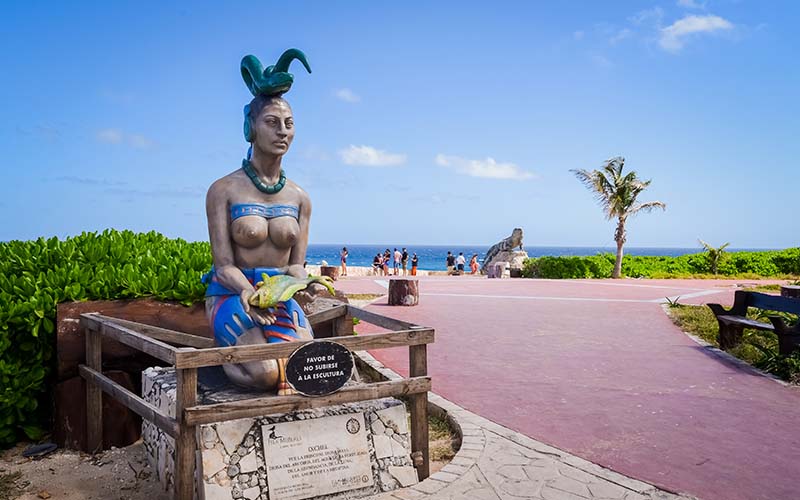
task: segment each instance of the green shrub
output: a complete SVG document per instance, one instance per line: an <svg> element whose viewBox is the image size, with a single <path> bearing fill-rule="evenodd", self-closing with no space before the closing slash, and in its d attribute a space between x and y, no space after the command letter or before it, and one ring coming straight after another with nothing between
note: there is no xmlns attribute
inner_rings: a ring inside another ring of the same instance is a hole
<svg viewBox="0 0 800 500"><path fill-rule="evenodd" d="M603 278L607 278L611 276L614 264L614 257L610 254L601 254L596 256L582 257L569 256L559 257L546 256L526 259L523 269L523 276L533 278L556 279Z"/></svg>
<svg viewBox="0 0 800 500"><path fill-rule="evenodd" d="M783 277L787 275L800 275L800 247L777 251L747 252L726 252L718 265L718 274L723 276L753 279L764 277ZM611 276L615 258L614 254L606 253L593 256L576 257L572 256L555 257L549 256L526 259L523 270L523 276L533 278L569 279L582 278L606 278ZM709 262L707 253L703 252L676 257L660 256L624 256L622 266L622 272L624 276L635 278L707 278L715 276L709 274Z"/></svg>
<svg viewBox="0 0 800 500"><path fill-rule="evenodd" d="M55 238L0 243L0 446L12 444L23 435L36 440L47 425L49 417L49 398L46 390L54 371L56 305L61 302L129 298L151 296L160 299L178 301L187 305L202 299L206 287L199 281L201 275L209 269L211 262L209 243L189 243L181 239L169 239L156 232L138 234L128 231L107 230L102 233L86 233L61 241Z"/></svg>

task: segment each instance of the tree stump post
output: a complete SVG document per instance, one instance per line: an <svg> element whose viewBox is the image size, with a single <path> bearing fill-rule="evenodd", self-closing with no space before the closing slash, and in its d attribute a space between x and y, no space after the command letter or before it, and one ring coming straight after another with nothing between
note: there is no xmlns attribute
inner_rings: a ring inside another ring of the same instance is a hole
<svg viewBox="0 0 800 500"><path fill-rule="evenodd" d="M418 280L414 279L396 278L389 280L388 299L388 305L413 306L417 305L419 301L419 293Z"/></svg>
<svg viewBox="0 0 800 500"><path fill-rule="evenodd" d="M339 269L338 266L320 266L320 272L321 276L326 276L330 277L334 282L338 277L338 273Z"/></svg>

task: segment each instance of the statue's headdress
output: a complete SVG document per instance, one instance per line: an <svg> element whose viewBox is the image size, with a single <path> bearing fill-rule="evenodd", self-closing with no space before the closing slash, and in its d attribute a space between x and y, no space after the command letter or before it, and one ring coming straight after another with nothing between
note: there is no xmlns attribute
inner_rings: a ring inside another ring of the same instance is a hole
<svg viewBox="0 0 800 500"><path fill-rule="evenodd" d="M260 61L254 55L246 55L241 62L241 73L245 83L254 96L262 95L266 96L281 95L288 92L293 82L293 75L288 70L291 62L296 59L300 61L309 73L312 72L303 52L293 48L287 50L281 55L276 64L264 69Z"/></svg>
<svg viewBox="0 0 800 500"><path fill-rule="evenodd" d="M241 62L241 73L244 81L253 96L279 96L289 91L293 82L293 75L287 71L292 61L298 59L310 74L311 70L304 53L298 49L292 48L285 51L275 64L264 69L260 61L254 55L246 55ZM250 111L250 104L244 106L244 135L247 142L252 142L253 138L249 117Z"/></svg>

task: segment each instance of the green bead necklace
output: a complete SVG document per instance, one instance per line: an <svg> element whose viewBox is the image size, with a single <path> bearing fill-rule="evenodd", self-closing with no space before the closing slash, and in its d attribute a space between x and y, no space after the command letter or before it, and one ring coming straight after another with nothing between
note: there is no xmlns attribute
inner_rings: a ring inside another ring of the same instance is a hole
<svg viewBox="0 0 800 500"><path fill-rule="evenodd" d="M243 159L242 164L242 169L247 175L256 187L262 192L269 194L274 194L280 191L284 187L286 180L285 172L282 168L280 171L279 181L272 185L268 185L261 180L255 171L251 163L248 159Z"/></svg>

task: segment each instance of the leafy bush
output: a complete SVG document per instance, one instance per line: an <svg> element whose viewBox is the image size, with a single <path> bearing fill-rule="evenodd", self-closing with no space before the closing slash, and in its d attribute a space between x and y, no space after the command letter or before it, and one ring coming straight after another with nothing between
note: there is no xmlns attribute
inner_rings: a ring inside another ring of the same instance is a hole
<svg viewBox="0 0 800 500"><path fill-rule="evenodd" d="M46 389L54 371L56 304L67 301L117 299L150 296L165 300L175 300L187 305L202 299L206 287L199 281L201 275L209 269L211 262L210 245L206 243L189 243L181 239L169 239L156 232L138 234L128 231L107 230L102 233L85 233L62 241L55 238L0 243L0 446L12 444L23 434L32 439L38 438L47 422L49 407Z"/></svg>
<svg viewBox="0 0 800 500"><path fill-rule="evenodd" d="M724 253L725 257L718 262L718 275L754 279L761 277L775 277L789 275L800 275L800 248L791 248L786 250L774 251ZM527 259L523 269L523 276L528 277L557 279L594 278L609 278L613 269L614 255L609 253L592 256L578 257L572 256L556 257L548 256ZM624 256L622 266L623 275L634 278L709 278L709 261L708 254L704 252L675 257L661 256Z"/></svg>
<svg viewBox="0 0 800 500"><path fill-rule="evenodd" d="M582 257L554 257L548 256L526 259L523 269L523 276L528 277L557 279L562 278L567 279L590 278L609 278L612 274L614 263L614 257L610 254L601 254L596 256Z"/></svg>

